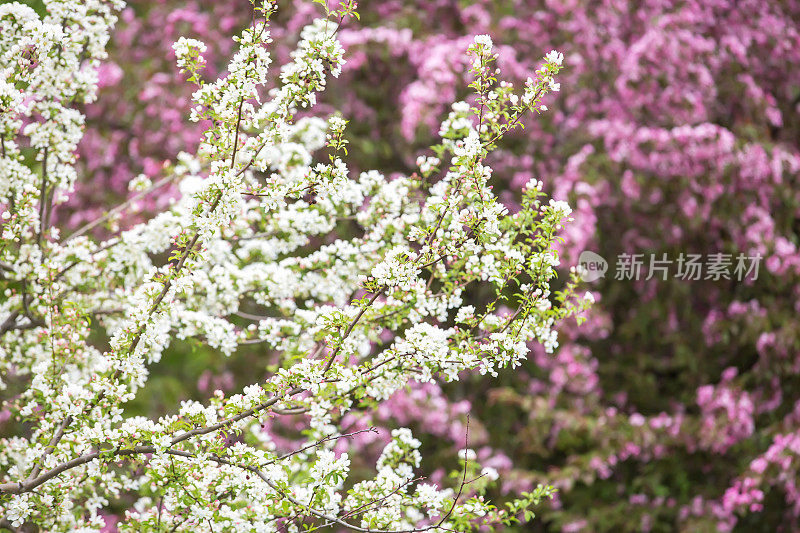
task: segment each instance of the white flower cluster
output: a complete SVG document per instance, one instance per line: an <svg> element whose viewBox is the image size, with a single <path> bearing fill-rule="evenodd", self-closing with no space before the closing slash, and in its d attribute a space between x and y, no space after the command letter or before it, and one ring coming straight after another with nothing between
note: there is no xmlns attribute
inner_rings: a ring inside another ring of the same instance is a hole
<svg viewBox="0 0 800 533"><path fill-rule="evenodd" d="M546 54L545 59L548 62L559 66L562 65L563 59L563 55L555 50L552 50Z"/></svg>
<svg viewBox="0 0 800 533"><path fill-rule="evenodd" d="M192 63L202 64L204 61L202 55L207 49L206 45L201 41L180 36L179 40L174 43L172 47L175 53L177 66L183 71Z"/></svg>
<svg viewBox="0 0 800 533"><path fill-rule="evenodd" d="M474 37L474 42L477 46L481 47L487 51L491 49L493 45L492 40L490 36L485 34L483 35L478 35Z"/></svg>
<svg viewBox="0 0 800 533"><path fill-rule="evenodd" d="M420 156L416 159L416 163L419 168L422 175L426 177L430 175L433 170L440 164L440 160L435 157L430 157Z"/></svg>
<svg viewBox="0 0 800 533"><path fill-rule="evenodd" d="M410 290L419 280L419 276L420 270L413 259L416 254L402 247L395 247L388 252L383 260L375 265L372 269L371 275L377 285L383 286L398 287L404 290Z"/></svg>
<svg viewBox="0 0 800 533"><path fill-rule="evenodd" d="M554 81L554 76L561 69L564 57L562 53L552 50L545 55L545 63L541 68L536 71L536 78L528 78L525 85L525 91L522 97L523 103L531 108L536 108L540 111L547 111L547 106L539 103L543 94L547 91L551 91L556 92L560 91L560 83Z"/></svg>
<svg viewBox="0 0 800 533"><path fill-rule="evenodd" d="M439 371L449 380L457 379L457 373L470 363L470 359L450 355L452 330L443 330L433 325L426 323L421 323L415 325L406 332L404 338L396 342L395 350L419 365L421 372L417 378L420 382L426 382L431 380L434 372Z"/></svg>
<svg viewBox="0 0 800 533"><path fill-rule="evenodd" d="M561 218L566 218L572 213L572 209L566 202L553 200L551 199L549 202L549 206L551 210Z"/></svg>
<svg viewBox="0 0 800 533"><path fill-rule="evenodd" d="M360 482L354 486L344 504L344 510L349 511L361 508L369 501L381 501L383 505L366 511L362 517L360 526L378 528L385 530L413 530L415 524L408 519L409 515L416 516L421 521L425 516L418 511L425 508L428 519L439 516L448 498L453 498L451 489L440 490L433 484L419 483L414 491L410 485L413 477L413 469L419 466L421 459L418 449L421 445L420 441L412 436L411 430L404 428L392 430L392 439L385 447L377 463L378 473L374 479ZM452 524L442 523L442 527L445 531ZM414 503L413 507L408 508L407 503L409 499Z"/></svg>

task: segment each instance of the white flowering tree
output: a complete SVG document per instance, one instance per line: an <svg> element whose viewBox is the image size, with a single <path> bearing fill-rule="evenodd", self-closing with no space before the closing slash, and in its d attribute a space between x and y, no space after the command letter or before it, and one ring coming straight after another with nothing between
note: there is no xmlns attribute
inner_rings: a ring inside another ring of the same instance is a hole
<svg viewBox="0 0 800 533"><path fill-rule="evenodd" d="M526 187L521 211L510 215L487 184L492 172L484 158L526 112L543 112L542 96L553 89L563 56L552 51L519 95L511 84L497 81L491 40L479 35L471 47L474 100L456 103L441 127L441 144L418 160L420 173L390 179L374 171L351 175L346 164L346 122L338 116L319 118L307 112L346 59L335 35L340 25L355 14L352 0L332 11L322 2L325 17L306 27L288 65L271 67L268 23L277 6L256 1L252 25L242 32L225 76L212 82L203 78L203 43L184 37L174 45L179 67L197 87L189 119L209 122L196 157L178 153L159 183L140 178L132 185L143 193L170 181L180 184L180 198L152 219L98 241L89 237L99 220L65 237L51 223L52 208L66 198L76 181L75 149L84 128L80 106L96 97L97 72L121 0L45 0L45 16L20 3L0 4L0 384L3 412L19 422L20 434L0 440L0 526L14 530L79 531L103 528L103 507L122 498L134 501L117 526L124 531L296 531L329 527L359 531L466 531L529 517L529 508L552 491L543 486L498 510L482 497L486 481L469 453L462 454L463 473L451 487L437 487L415 476L422 459L409 429L395 429L371 479L350 481L348 456L332 452L335 442L348 438L337 426L343 414L371 409L413 381L454 380L470 369L495 376L500 369L520 365L531 341L556 346L555 323L586 308L589 299L573 297L574 278L561 293L548 290L558 261L553 239L571 212L564 202L543 202L540 182ZM234 358L240 345L258 342L280 360L274 373L228 398L219 391L205 403L186 401L158 420L124 415L123 407L146 383L149 368L176 338L193 338ZM279 453L259 419L305 413L307 442L289 453ZM491 288L493 296L478 306L466 305L464 296L475 284ZM130 202L110 210L108 218L129 208ZM261 315L236 313L245 305Z"/></svg>

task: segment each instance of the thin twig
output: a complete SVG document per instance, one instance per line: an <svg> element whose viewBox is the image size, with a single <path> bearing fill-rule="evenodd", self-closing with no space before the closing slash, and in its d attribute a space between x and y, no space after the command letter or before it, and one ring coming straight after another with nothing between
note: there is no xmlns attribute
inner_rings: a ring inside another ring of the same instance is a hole
<svg viewBox="0 0 800 533"><path fill-rule="evenodd" d="M378 289L367 304L365 305L351 322L342 337L338 345L329 358L324 367L323 372L328 373L326 372L330 369L344 342L348 337L360 319L371 305L372 305L383 292L384 288Z"/></svg>
<svg viewBox="0 0 800 533"><path fill-rule="evenodd" d="M86 233L105 221L113 217L126 209L131 205L145 196L169 183L175 179L177 175L173 175L163 178L150 186L148 189L140 192L95 220L86 224L75 231L66 238L63 242L65 244L78 237Z"/></svg>

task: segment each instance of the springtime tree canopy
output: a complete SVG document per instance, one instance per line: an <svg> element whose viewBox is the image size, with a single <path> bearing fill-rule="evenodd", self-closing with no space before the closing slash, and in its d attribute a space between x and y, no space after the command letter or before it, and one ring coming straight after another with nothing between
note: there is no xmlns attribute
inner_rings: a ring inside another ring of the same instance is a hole
<svg viewBox="0 0 800 533"><path fill-rule="evenodd" d="M205 126L196 155L176 153L159 178L178 184L180 198L150 219L98 240L90 235L102 218L66 235L52 225L53 207L66 201L76 182L76 149L84 131L83 105L93 102L109 33L123 4L118 0L48 0L40 13L21 3L0 4L0 288L0 374L6 408L22 430L0 442L0 506L3 527L64 531L98 530L105 525L101 510L111 501L126 498L133 502L117 527L125 531L295 531L333 526L358 531L463 531L530 518L530 508L553 491L544 485L498 509L482 496L494 476L485 476L465 442L460 472L448 487L418 477L420 443L407 428L394 430L370 477L352 478L349 455L332 451L336 442L349 437L339 425L346 413L373 410L411 382L453 381L470 369L488 377L521 364L534 340L550 352L557 346L556 325L586 309L593 298L574 295L577 271L559 292L549 290L558 263L557 234L572 212L565 202L547 199L535 179L526 185L520 209L512 215L493 193L486 158L506 133L519 127L524 114L544 112L547 92L558 91L563 55L551 50L521 88L503 80L489 36L477 35L467 51L473 97L454 103L439 130L440 142L418 158L418 173L387 177L376 171L351 172L347 165L347 122L338 114L315 114L316 96L337 78L347 58L336 36L341 25L357 17L354 1L332 9L319 2L320 18L305 28L287 64L272 64L270 26L277 4L255 2L251 23L240 35L225 73L215 80L204 77L206 44L187 35L173 44L178 67L195 87L187 119ZM175 339L192 338L233 358L240 346L256 343L281 356L269 378L228 397L219 390L205 402L186 401L158 419L127 415L123 407L144 388L150 369ZM262 419L305 414L304 444L288 453L279 453ZM237 312L246 302L262 311L244 327ZM464 296L480 286L494 296L476 306ZM143 192L160 185L141 175L132 185Z"/></svg>

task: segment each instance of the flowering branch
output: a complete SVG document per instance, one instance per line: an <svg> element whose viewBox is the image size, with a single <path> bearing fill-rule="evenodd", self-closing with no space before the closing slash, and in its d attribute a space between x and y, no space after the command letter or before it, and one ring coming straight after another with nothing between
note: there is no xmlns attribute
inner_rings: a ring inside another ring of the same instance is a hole
<svg viewBox="0 0 800 533"><path fill-rule="evenodd" d="M101 242L89 237L90 230L126 209L140 194L64 239L48 223L48 201L62 202L75 181L74 154L84 123L73 102L94 98L96 70L121 1L47 0L44 18L20 4L0 5L0 136L10 187L0 187L0 205L5 206L0 247L1 282L11 296L0 305L0 348L11 356L0 367L26 388L4 405L29 430L0 442L0 505L13 528L28 523L50 530L101 529L103 506L130 493L138 498L118 527L125 531L220 529L277 531L303 520L372 532L463 531L512 522L514 514L553 494L548 486L513 501L511 515L498 510L466 481L477 463L466 455L457 491L419 482L420 442L406 429L394 430L378 461L374 478L351 481L349 455L332 451L343 415L372 408L412 382L455 381L466 372L496 375L501 369L521 365L534 341L551 351L557 344L555 325L589 305L573 295L574 280L553 296L548 288L558 262L554 247L556 230L569 220L570 208L562 202L542 203L541 187L526 188L522 211L511 215L491 191L487 155L526 111L543 111L542 97L556 86L561 54L552 53L519 97L510 84L495 80L491 41L480 35L470 49L479 108L458 101L441 126L442 142L419 165L429 187L412 175L389 178L373 170L352 177L347 164L346 120L340 117L297 116L300 109L313 110L318 94L342 69L345 53L336 37L340 25L355 15L355 2L340 3L302 30L297 48L272 87L269 22L276 4L254 1L252 23L235 38L238 46L222 78L204 80L204 43L184 36L173 45L178 66L196 87L189 120L209 122L196 156L180 154L156 186L175 180L181 193L168 209ZM121 406L141 392L155 363L174 340L189 338L231 357L241 345L258 342L276 361L269 374L227 398L219 391L205 403L185 401L170 414L154 419L127 415ZM271 439L281 430L252 420L265 415L304 416L304 441L279 452ZM468 290L483 286L495 291L496 299L480 309L463 303ZM39 176L20 152L21 139L35 148L42 159ZM512 311L497 311L498 300L507 299ZM354 234L341 229L341 220L360 229ZM314 154L324 148L329 159L320 163ZM241 311L256 306L264 310L260 315ZM253 322L244 330L236 316Z"/></svg>

